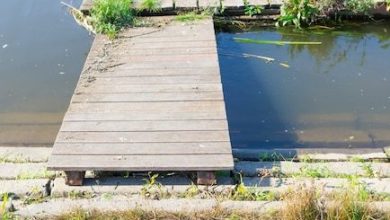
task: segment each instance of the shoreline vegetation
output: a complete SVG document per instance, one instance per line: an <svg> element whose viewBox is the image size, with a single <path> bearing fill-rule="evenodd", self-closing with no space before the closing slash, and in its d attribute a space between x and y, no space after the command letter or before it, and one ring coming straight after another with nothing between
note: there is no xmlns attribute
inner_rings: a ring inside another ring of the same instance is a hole
<svg viewBox="0 0 390 220"><path fill-rule="evenodd" d="M319 25L325 28L341 22L345 19L349 19L355 17L359 17L365 19L373 19L373 14L375 9L381 7L390 12L390 0L379 3L373 0L285 0L280 9L280 14L272 17L273 22L277 27L286 26L294 26L299 29L306 28ZM135 8L132 0L95 0L93 5L88 15L84 14L79 10L69 4L62 2L61 3L68 7L71 13L79 24L91 32L105 34L111 39L116 38L119 32L124 28L134 26L142 26L139 21L138 17L146 12L150 14L162 14L161 4L160 0L140 0L138 9ZM177 12L176 21L189 22L213 16L224 23L238 23L227 16L225 20L229 20L229 22L224 22L222 17L226 16L225 9L222 3L221 7L211 8L206 8L202 10L183 11ZM247 18L257 18L262 19L263 14L269 20L269 16L264 14L265 8L259 5L252 5L246 0L244 0L243 13Z"/></svg>

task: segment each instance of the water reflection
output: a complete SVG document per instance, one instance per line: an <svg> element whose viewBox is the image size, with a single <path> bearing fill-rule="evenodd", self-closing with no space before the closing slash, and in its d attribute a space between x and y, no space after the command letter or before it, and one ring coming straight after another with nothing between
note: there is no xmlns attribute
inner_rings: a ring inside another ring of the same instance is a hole
<svg viewBox="0 0 390 220"><path fill-rule="evenodd" d="M390 143L390 64L387 60L390 54L388 47L390 43L389 24L352 25L331 30L325 29L315 29L308 31L298 31L291 29L263 29L255 32L237 33L220 32L217 36L220 62L232 142L234 148L301 147L379 147ZM322 45L295 45L285 46L246 44L235 42L234 37L268 40L301 41L321 41ZM270 57L276 60L268 64L260 59L242 56L243 53ZM280 63L288 64L289 68L280 65Z"/></svg>
<svg viewBox="0 0 390 220"><path fill-rule="evenodd" d="M62 5L60 0L2 0L0 10L1 17L0 22L0 145L51 145L55 137L75 86L92 39L87 32L77 25ZM81 0L68 0L67 2L76 6L80 4Z"/></svg>

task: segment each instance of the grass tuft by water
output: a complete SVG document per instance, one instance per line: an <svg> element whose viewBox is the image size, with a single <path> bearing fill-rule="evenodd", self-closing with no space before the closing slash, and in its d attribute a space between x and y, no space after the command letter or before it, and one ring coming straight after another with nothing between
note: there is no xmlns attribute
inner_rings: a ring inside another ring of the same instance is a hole
<svg viewBox="0 0 390 220"><path fill-rule="evenodd" d="M135 13L131 6L132 2L131 0L95 0L92 10L91 9L92 24L95 29L97 33L101 33L106 34L111 38L115 38L120 30L124 27L129 26L133 23L135 17Z"/></svg>

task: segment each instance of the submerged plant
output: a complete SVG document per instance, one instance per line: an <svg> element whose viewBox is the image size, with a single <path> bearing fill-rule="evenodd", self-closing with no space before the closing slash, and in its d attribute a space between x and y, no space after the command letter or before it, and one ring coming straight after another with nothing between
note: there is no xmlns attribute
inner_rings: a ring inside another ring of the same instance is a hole
<svg viewBox="0 0 390 220"><path fill-rule="evenodd" d="M234 38L235 41L242 43L247 43L264 44L269 44L281 46L286 45L316 45L323 44L320 42L311 42L289 41L280 41L262 40L258 40L246 38Z"/></svg>
<svg viewBox="0 0 390 220"><path fill-rule="evenodd" d="M282 5L281 10L281 14L277 22L277 26L295 25L298 29L304 26L308 26L315 21L319 12L318 8L310 1L308 0L288 0Z"/></svg>
<svg viewBox="0 0 390 220"><path fill-rule="evenodd" d="M101 33L106 34L111 38L115 38L120 29L123 27L131 25L134 20L134 11L131 7L132 0L95 0L93 7L91 11L92 22L95 29L97 33Z"/></svg>

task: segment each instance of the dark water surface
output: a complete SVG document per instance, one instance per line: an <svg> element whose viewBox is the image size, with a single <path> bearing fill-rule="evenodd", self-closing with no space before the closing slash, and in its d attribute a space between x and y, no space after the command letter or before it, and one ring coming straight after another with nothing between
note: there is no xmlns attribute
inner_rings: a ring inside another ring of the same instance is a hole
<svg viewBox="0 0 390 220"><path fill-rule="evenodd" d="M233 148L317 147L379 147L390 144L390 23L380 23L378 24L351 24L340 29L330 30L319 29L306 32L287 29L264 28L258 31L242 33L219 32L217 35L219 56L231 137ZM296 45L284 46L236 43L234 37L268 40L301 41L321 41L322 45ZM273 62L267 62L253 55L275 58ZM253 57L246 57L242 54L248 54Z"/></svg>
<svg viewBox="0 0 390 220"><path fill-rule="evenodd" d="M0 145L49 145L53 142L60 125L63 115L67 108L91 43L93 38L82 28L77 25L67 11L65 7L60 4L61 0L2 0L0 8L0 139ZM78 6L82 0L68 0L67 3Z"/></svg>

